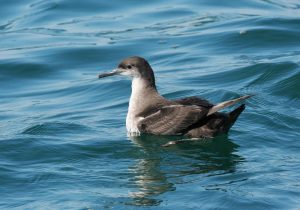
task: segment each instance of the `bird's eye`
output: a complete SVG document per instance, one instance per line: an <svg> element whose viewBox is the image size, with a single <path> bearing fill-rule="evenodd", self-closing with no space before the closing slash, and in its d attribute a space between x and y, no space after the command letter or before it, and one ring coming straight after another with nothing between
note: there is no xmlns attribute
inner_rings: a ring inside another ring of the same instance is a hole
<svg viewBox="0 0 300 210"><path fill-rule="evenodd" d="M131 65L127 65L127 69L131 69L133 67Z"/></svg>

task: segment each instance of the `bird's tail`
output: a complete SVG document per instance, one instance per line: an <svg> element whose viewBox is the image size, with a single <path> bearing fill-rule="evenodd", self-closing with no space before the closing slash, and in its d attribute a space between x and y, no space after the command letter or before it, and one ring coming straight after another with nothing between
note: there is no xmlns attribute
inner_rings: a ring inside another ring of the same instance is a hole
<svg viewBox="0 0 300 210"><path fill-rule="evenodd" d="M229 130L235 122L239 116L244 110L245 108L245 104L242 104L242 105L235 109L231 112L229 114L229 124L227 130Z"/></svg>
<svg viewBox="0 0 300 210"><path fill-rule="evenodd" d="M210 109L207 115L208 116L217 112L220 110L233 105L236 104L236 103L251 97L252 96L254 95L247 95L245 96L244 96L234 99L223 102L220 103L216 105L211 108ZM233 113L235 111L234 109Z"/></svg>

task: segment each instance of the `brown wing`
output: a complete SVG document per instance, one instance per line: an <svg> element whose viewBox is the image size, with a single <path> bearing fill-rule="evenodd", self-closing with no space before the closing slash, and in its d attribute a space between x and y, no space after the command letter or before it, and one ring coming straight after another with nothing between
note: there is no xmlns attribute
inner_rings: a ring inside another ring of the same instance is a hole
<svg viewBox="0 0 300 210"><path fill-rule="evenodd" d="M208 109L203 107L194 106L172 105L170 106L164 106L154 113L146 117L140 121L138 125L138 129L143 133L150 133L158 135L180 135L188 127L199 121L200 119L205 117L208 113Z"/></svg>
<svg viewBox="0 0 300 210"><path fill-rule="evenodd" d="M182 105L194 105L202 107L209 108L213 107L214 105L212 104L208 101L204 99L198 97L193 97L195 96L191 97L188 97L180 99L177 99L173 101Z"/></svg>

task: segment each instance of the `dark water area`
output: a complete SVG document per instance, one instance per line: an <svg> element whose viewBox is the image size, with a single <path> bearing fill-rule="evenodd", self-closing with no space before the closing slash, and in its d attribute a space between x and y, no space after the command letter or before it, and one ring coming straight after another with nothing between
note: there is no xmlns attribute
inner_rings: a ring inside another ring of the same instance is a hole
<svg viewBox="0 0 300 210"><path fill-rule="evenodd" d="M300 209L300 8L300 2L296 0L252 0L230 1L201 0L155 1L121 1L13 0L8 1L0 0L0 160L0 209L229 209ZM163 96L171 99L196 95L216 103L246 94L256 94L245 103L247 107L227 136L221 136L212 140L198 141L165 148L160 145L174 139L170 137L146 136L131 138L126 135L125 120L131 88L130 80L119 77L97 80L97 74L114 68L122 59L133 55L137 55L147 58L155 71L158 89Z"/></svg>

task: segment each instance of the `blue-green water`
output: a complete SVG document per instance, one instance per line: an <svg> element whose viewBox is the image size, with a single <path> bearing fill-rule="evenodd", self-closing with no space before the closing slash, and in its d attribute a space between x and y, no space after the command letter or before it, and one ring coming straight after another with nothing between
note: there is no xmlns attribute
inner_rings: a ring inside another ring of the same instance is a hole
<svg viewBox="0 0 300 210"><path fill-rule="evenodd" d="M1 209L228 209L300 209L300 2L296 0L256 0L224 1L220 0L154 1L40 0L1 0L0 5L0 204ZM97 74L114 68L120 60L134 54L148 59L156 73L158 89L167 98L177 98L195 95L207 98L215 103L249 93L256 95L246 102L247 107L227 137L220 137L210 141L183 144L167 148L160 146L169 140L161 137L147 136L131 139L126 136L125 120L130 92L130 81L120 77L97 80Z"/></svg>

